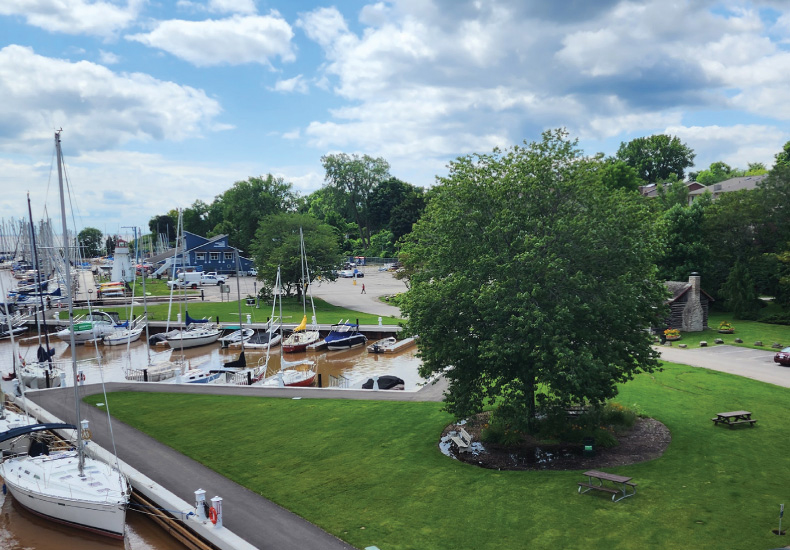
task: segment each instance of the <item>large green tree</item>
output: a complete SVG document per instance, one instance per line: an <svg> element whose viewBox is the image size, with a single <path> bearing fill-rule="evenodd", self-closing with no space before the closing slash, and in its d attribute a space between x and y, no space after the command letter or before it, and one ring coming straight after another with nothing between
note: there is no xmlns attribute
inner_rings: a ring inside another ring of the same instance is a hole
<svg viewBox="0 0 790 550"><path fill-rule="evenodd" d="M176 237L177 226L177 212L175 217L169 213L167 214L154 216L149 221L149 229L154 236L161 234L166 234L169 242L174 242Z"/></svg>
<svg viewBox="0 0 790 550"><path fill-rule="evenodd" d="M663 255L657 261L659 268L659 277L665 280L680 281L686 280L691 272L701 273L704 277L710 254L710 247L704 232L705 216L705 208L710 205L710 197L702 197L689 206L677 204L664 212L659 225L659 234L664 245Z"/></svg>
<svg viewBox="0 0 790 550"><path fill-rule="evenodd" d="M423 376L442 371L450 382L445 407L459 419L480 410L494 399L523 420L535 419L537 400L561 404L580 401L599 403L616 395L617 385L637 373L658 368L657 357L645 328L659 324L665 290L656 277L655 259L658 247L644 200L635 193L607 189L599 182L599 161L587 160L563 131L545 132L542 141L503 151L463 157L451 163L449 175L441 181L401 252L412 284L401 303L410 333L418 334Z"/></svg>
<svg viewBox="0 0 790 550"><path fill-rule="evenodd" d="M281 279L284 290L289 295L293 289L300 293L302 273L300 249L300 227L303 231L307 263L312 278L318 277L331 280L335 278L333 272L342 260L336 234L333 228L309 215L293 213L271 214L261 220L253 246L255 262L258 269L258 279L274 284L278 267L281 269Z"/></svg>
<svg viewBox="0 0 790 550"><path fill-rule="evenodd" d="M695 154L691 148L681 142L679 138L662 134L658 134L647 137L641 137L628 142L622 142L616 154L617 158L636 169L639 177L649 183L664 181L674 173L682 180L684 177L685 169L693 165Z"/></svg>
<svg viewBox="0 0 790 550"><path fill-rule="evenodd" d="M99 256L101 252L103 236L102 232L98 229L91 227L86 227L78 233L78 241L81 248L81 252L83 257L87 258Z"/></svg>
<svg viewBox="0 0 790 550"><path fill-rule="evenodd" d="M295 210L296 197L291 184L270 174L265 177L251 177L244 181L238 181L230 188L216 198L210 210L209 216L217 216L220 220L212 230L213 235L227 234L231 245L239 248L245 252L250 250L260 221L268 215Z"/></svg>
<svg viewBox="0 0 790 550"><path fill-rule="evenodd" d="M390 177L388 162L382 158L374 158L367 155L362 156L339 153L322 157L321 161L326 173L325 178L328 187L334 190L335 194L342 198L347 214L351 216L359 228L359 233L365 248L369 247L372 227L370 199L373 190Z"/></svg>

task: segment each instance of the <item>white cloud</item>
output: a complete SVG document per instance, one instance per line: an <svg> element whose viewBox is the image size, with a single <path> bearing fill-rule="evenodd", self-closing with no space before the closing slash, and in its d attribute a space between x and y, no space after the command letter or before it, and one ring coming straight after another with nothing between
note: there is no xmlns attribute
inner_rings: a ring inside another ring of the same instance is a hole
<svg viewBox="0 0 790 550"><path fill-rule="evenodd" d="M273 58L277 57L286 62L295 60L295 56L291 42L293 35L292 27L275 10L268 16L243 16L237 15L226 19L197 21L171 20L159 22L151 32L142 34L126 35L127 40L137 41L148 46L161 49L198 67L205 67L219 65L236 65L255 63L270 66Z"/></svg>
<svg viewBox="0 0 790 550"><path fill-rule="evenodd" d="M309 91L309 86L301 74L293 78L282 80L278 80L273 88L274 91L289 93L295 92L305 94Z"/></svg>
<svg viewBox="0 0 790 550"><path fill-rule="evenodd" d="M0 4L0 15L16 15L24 17L28 24L49 31L76 35L83 34L110 37L131 24L137 17L144 0L127 0L126 6L118 6L116 2L80 0L3 0Z"/></svg>
<svg viewBox="0 0 790 550"><path fill-rule="evenodd" d="M116 64L120 61L120 57L112 52L108 52L103 50L99 50L99 56L100 62L105 65L109 65Z"/></svg>
<svg viewBox="0 0 790 550"><path fill-rule="evenodd" d="M209 11L217 13L231 13L252 14L256 13L256 8L254 0L210 0L208 6Z"/></svg>
<svg viewBox="0 0 790 550"><path fill-rule="evenodd" d="M200 135L221 111L220 105L200 90L156 79L142 73L116 73L103 66L85 61L75 63L37 55L29 48L13 45L0 50L0 119L0 125L3 129L0 145L5 151L21 151L47 143L54 128L64 128L75 149L108 148L135 140L181 140Z"/></svg>
<svg viewBox="0 0 790 550"><path fill-rule="evenodd" d="M670 126L666 128L665 133L679 137L682 141L691 145L696 154L694 169L698 171L708 168L712 162L723 161L733 167L746 168L749 163L762 162L769 168L774 164L774 156L788 140L788 134L774 127L754 124L739 124L730 126L711 125L707 126Z"/></svg>
<svg viewBox="0 0 790 550"><path fill-rule="evenodd" d="M253 14L257 11L254 0L209 0L208 3L188 0L178 0L176 4L179 8L197 12L226 13Z"/></svg>

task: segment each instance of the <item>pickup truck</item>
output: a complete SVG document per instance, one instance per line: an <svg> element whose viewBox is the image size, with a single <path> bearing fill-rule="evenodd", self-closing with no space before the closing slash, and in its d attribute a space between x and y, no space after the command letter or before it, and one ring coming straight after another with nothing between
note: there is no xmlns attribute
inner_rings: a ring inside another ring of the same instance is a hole
<svg viewBox="0 0 790 550"><path fill-rule="evenodd" d="M201 278L200 283L202 286L207 284L212 285L220 285L226 283L226 277L223 275L219 275L215 272L208 273L204 273Z"/></svg>

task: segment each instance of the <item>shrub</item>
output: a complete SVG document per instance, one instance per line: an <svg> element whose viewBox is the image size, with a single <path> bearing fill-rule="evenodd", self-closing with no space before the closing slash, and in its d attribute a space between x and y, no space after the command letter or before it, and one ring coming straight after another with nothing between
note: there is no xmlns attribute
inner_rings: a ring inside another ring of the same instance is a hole
<svg viewBox="0 0 790 550"><path fill-rule="evenodd" d="M637 416L635 412L615 402L610 402L603 407L602 414L602 423L616 428L629 428L633 426L636 420Z"/></svg>

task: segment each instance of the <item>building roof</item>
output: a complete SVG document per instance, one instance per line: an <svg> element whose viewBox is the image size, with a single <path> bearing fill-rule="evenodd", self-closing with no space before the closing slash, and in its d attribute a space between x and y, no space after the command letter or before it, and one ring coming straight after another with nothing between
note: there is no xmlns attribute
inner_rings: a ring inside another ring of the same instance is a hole
<svg viewBox="0 0 790 550"><path fill-rule="evenodd" d="M672 303L677 301L685 295L692 286L690 282L685 281L666 281L665 285L672 295L667 301L667 303ZM711 301L715 301L715 299L702 289L699 291L706 296Z"/></svg>
<svg viewBox="0 0 790 550"><path fill-rule="evenodd" d="M712 193L715 198L722 193L731 192L742 190L752 190L756 188L758 183L767 177L767 173L762 175L739 177L730 179L694 190L689 193L691 195L701 195L708 191Z"/></svg>

